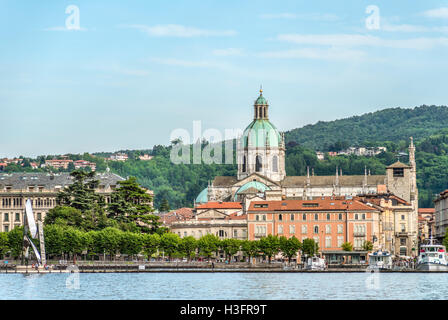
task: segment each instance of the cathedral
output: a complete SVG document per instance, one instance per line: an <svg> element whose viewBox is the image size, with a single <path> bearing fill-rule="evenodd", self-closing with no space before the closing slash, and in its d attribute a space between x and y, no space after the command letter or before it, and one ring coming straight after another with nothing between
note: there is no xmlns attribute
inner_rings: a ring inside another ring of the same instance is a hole
<svg viewBox="0 0 448 320"><path fill-rule="evenodd" d="M398 161L387 167L385 175L369 175L366 169L364 175L344 175L336 169L335 175L327 176L316 176L308 171L307 176L287 176L285 169L285 138L269 120L269 105L260 89L260 93L253 106L254 116L253 120L244 131L237 144L237 155L238 169L237 176L217 176L196 198L196 204L214 201L228 201L243 202L245 208L251 200L314 199L325 196L341 196L350 197L361 195L391 193L412 204L416 213L418 208L418 194L416 178L415 149L412 138L409 147L409 165L402 163Z"/></svg>

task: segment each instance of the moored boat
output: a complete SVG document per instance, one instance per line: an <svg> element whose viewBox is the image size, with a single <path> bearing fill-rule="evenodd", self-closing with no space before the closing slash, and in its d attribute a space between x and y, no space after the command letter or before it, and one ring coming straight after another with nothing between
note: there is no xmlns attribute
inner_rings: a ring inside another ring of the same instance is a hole
<svg viewBox="0 0 448 320"><path fill-rule="evenodd" d="M417 262L417 270L424 271L448 271L448 266L447 255L445 246L436 243L434 239L430 238L427 244L421 244L419 255Z"/></svg>
<svg viewBox="0 0 448 320"><path fill-rule="evenodd" d="M368 268L370 269L387 270L391 270L393 265L392 260L391 254L387 251L379 251L381 250L374 252L369 254L369 264Z"/></svg>
<svg viewBox="0 0 448 320"><path fill-rule="evenodd" d="M306 269L309 270L325 270L327 267L325 259L315 256L308 258Z"/></svg>

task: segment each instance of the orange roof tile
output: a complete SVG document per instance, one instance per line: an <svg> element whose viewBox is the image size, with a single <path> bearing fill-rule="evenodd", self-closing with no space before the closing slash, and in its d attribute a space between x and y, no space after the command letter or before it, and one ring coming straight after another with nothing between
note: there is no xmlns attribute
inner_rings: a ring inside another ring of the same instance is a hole
<svg viewBox="0 0 448 320"><path fill-rule="evenodd" d="M324 199L321 198L313 200L293 200L271 201L254 201L250 203L249 211L321 211L342 210L357 211L355 210L364 211L375 211L376 209L357 200L349 199L351 200L345 200L328 197L324 197Z"/></svg>
<svg viewBox="0 0 448 320"><path fill-rule="evenodd" d="M419 208L418 211L418 213L424 213L428 214L435 213L435 208Z"/></svg>
<svg viewBox="0 0 448 320"><path fill-rule="evenodd" d="M197 206L196 209L242 209L242 206L240 202L208 202L204 204L202 204Z"/></svg>

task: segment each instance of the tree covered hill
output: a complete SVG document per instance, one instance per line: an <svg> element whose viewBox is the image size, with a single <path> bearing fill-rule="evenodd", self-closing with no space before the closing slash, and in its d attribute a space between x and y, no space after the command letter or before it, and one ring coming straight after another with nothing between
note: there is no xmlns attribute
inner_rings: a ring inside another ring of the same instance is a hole
<svg viewBox="0 0 448 320"><path fill-rule="evenodd" d="M423 207L432 207L434 196L448 187L448 129L444 129L448 119L448 107L424 106L411 109L394 108L340 120L319 123L287 132L286 169L287 175L305 175L308 165L316 175L334 175L337 167L342 169L344 175L363 174L366 167L373 174L384 174L386 166L396 161L398 152L407 152L410 136L416 138L417 181L419 190L419 204ZM124 177L135 176L141 185L154 191L155 195L154 202L156 209L167 202L172 209L184 206L192 206L195 198L204 187L216 176L223 175L227 176L236 175L236 164L231 165L207 164L173 164L170 160L171 146L158 145L148 150L123 150L130 158L126 161L108 161L104 159L112 153L103 153L76 155L67 155L72 160L83 159L97 163L97 171L104 171L108 167L114 172ZM328 157L324 160L318 160L314 150L330 150L330 148L342 147L344 144L348 146L360 145L364 146L375 145L387 146L387 151L373 157L346 155L334 157ZM44 164L45 159L51 159L56 156L42 156L35 159L25 159L23 166L12 163L5 168L4 172L31 171L63 171L63 169L46 168L32 169L29 164L31 160ZM142 161L137 156L144 153L152 154L153 159L149 161ZM403 156L399 161L408 162L407 156ZM207 146L206 141L201 147Z"/></svg>
<svg viewBox="0 0 448 320"><path fill-rule="evenodd" d="M417 141L423 139L447 127L448 119L448 107L444 106L424 106L412 108L392 108L380 110L375 112L333 121L320 121L314 124L290 130L285 133L287 143L292 141L314 150L327 151L332 151L338 143L343 147L350 146L373 146L378 145L386 141L397 142L403 140L408 140L411 135Z"/></svg>

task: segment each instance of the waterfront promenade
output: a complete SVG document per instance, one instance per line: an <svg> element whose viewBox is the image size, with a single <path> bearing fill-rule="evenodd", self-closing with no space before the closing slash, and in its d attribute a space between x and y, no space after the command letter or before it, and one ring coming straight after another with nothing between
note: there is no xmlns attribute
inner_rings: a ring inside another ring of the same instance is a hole
<svg viewBox="0 0 448 320"><path fill-rule="evenodd" d="M11 264L0 266L0 273L44 274L49 273L71 273L75 272L84 273L139 273L150 272L154 273L175 272L195 273L206 272L233 272L256 273L313 273L368 272L367 265L331 265L325 270L309 270L300 265L290 265L279 263L260 263L256 264L240 263L229 263L189 262L125 262L121 261L104 263L94 262L96 263L83 261L76 264L49 264L46 269L43 266L36 268L31 265L19 265ZM422 271L410 268L397 267L392 270L382 270L379 272L385 272L424 273L429 271Z"/></svg>

